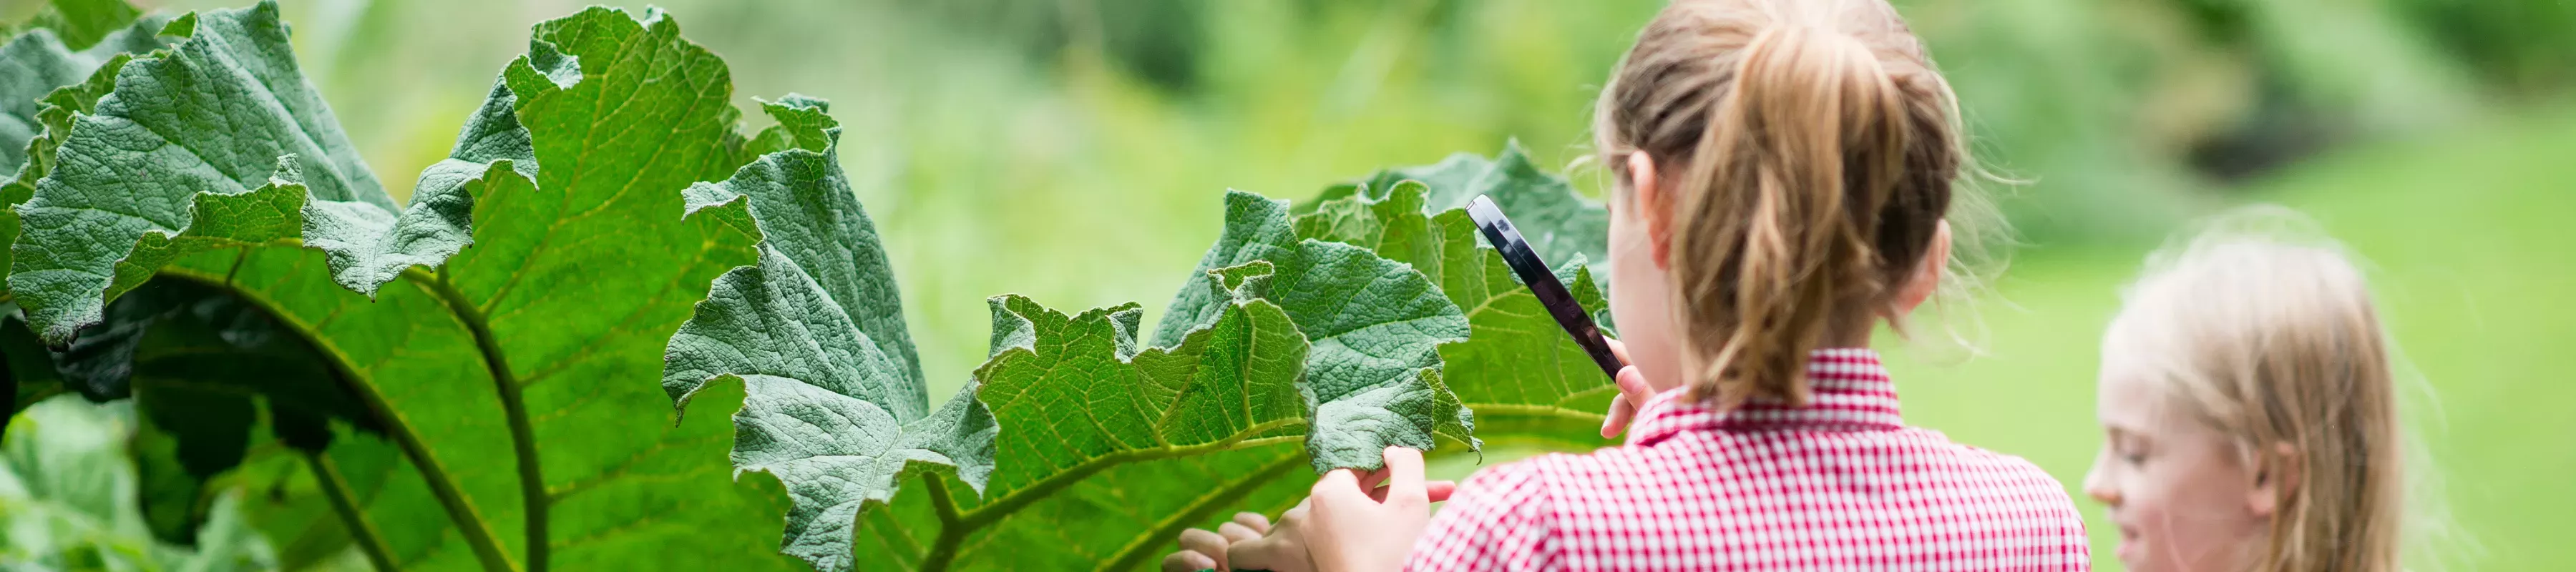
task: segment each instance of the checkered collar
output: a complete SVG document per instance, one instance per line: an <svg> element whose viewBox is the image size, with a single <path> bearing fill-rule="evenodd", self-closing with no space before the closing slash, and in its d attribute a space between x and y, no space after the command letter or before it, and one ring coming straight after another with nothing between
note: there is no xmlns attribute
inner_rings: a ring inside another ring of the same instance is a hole
<svg viewBox="0 0 2576 572"><path fill-rule="evenodd" d="M1874 351L1863 348L1831 348L1811 351L1807 375L1810 398L1805 407L1792 407L1773 399L1755 398L1731 410L1719 411L1702 402L1681 399L1687 389L1678 387L1653 397L1628 432L1628 445L1646 445L1692 430L1803 430L1826 431L1890 430L1904 427L1893 382Z"/></svg>

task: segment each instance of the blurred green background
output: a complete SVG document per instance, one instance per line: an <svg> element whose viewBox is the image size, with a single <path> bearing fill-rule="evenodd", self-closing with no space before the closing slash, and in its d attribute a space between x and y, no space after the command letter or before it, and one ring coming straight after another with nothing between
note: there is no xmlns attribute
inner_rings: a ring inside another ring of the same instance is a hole
<svg viewBox="0 0 2576 572"><path fill-rule="evenodd" d="M2073 489L2099 442L2092 419L2095 340L2146 253L2190 218L2248 202L2279 202L2304 210L2368 259L2385 314L2407 359L2410 420L2429 470L2411 562L2430 569L2537 570L2576 568L2568 516L2576 511L2576 415L2565 415L2576 336L2576 178L2576 4L2555 0L1907 0L1898 3L1960 93L1984 165L2028 184L1992 187L2017 232L2010 264L1974 302L1949 313L1983 354L1889 340L1911 420L1965 442L2032 458ZM1232 187L1293 199L1385 166L1430 163L1456 150L1490 154L1514 137L1597 194L1598 173L1582 167L1591 100L1620 53L1662 2L1647 0L1200 0L665 0L687 35L728 59L739 105L792 92L828 98L847 127L841 157L893 253L935 395L954 391L987 349L986 296L1016 291L1063 309L1140 301L1158 311L1219 229L1221 191ZM528 24L575 11L581 1L283 0L303 62L380 176L402 196L419 169L441 157L501 66L524 49ZM27 18L37 0L0 0L0 22ZM247 0L171 0L162 9L220 8ZM2109 568L2111 530L2095 520L2096 555Z"/></svg>

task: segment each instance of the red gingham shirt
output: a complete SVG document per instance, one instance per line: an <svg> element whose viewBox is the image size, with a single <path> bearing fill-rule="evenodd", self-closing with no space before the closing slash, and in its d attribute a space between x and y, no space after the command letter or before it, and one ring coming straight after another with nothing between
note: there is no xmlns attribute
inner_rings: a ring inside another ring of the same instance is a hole
<svg viewBox="0 0 2576 572"><path fill-rule="evenodd" d="M1407 570L2085 570L2090 553L2081 519L2061 484L2021 458L1952 443L1937 431L1903 426L1893 385L1874 352L1866 349L1826 349L1813 352L1807 371L1812 400L1803 409L1758 400L1724 413L1680 398L1679 388L1651 399L1628 432L1627 444L1583 455L1555 454L1487 468L1473 475L1437 515L1411 552Z"/></svg>

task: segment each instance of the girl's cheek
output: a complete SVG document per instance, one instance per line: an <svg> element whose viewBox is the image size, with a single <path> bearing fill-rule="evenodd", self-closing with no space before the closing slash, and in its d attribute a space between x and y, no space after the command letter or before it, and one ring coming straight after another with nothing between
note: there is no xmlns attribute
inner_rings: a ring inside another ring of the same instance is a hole
<svg viewBox="0 0 2576 572"><path fill-rule="evenodd" d="M1643 222L1615 212L1609 231L1609 305L1621 339L1626 345L1631 364L1637 366L1656 390L1668 389L1680 383L1682 376L1667 273L1655 264Z"/></svg>

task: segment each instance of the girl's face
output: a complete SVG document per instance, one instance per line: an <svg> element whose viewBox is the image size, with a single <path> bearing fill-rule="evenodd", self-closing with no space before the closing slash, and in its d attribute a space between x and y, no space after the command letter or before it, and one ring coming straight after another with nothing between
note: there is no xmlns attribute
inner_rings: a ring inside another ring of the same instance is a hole
<svg viewBox="0 0 2576 572"><path fill-rule="evenodd" d="M1657 392L1681 385L1682 377L1667 266L1657 255L1656 233L1648 222L1641 207L1652 203L1651 196L1657 190L1654 176L1655 166L1645 160L1640 152L1628 164L1633 177L1607 202L1611 212L1609 228L1609 305L1629 358Z"/></svg>
<svg viewBox="0 0 2576 572"><path fill-rule="evenodd" d="M2271 519L2268 487L2262 486L2235 444L2215 428L2171 403L2159 381L2138 375L2113 374L2107 366L2099 381L2098 414L2107 439L2084 482L2085 493L2105 505L2121 536L2117 556L2128 569L2143 572L2248 570L2256 561L2269 538Z"/></svg>

